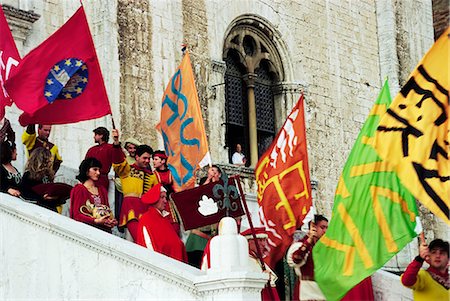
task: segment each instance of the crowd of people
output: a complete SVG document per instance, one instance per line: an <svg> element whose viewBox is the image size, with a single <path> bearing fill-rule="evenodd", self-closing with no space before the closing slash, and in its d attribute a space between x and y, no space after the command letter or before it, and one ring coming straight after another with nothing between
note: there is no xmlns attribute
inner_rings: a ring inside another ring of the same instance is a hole
<svg viewBox="0 0 450 301"><path fill-rule="evenodd" d="M168 157L163 150L155 150L133 138L126 139L124 145L120 142L118 129L110 131L104 127L99 127L93 130L95 145L88 149L84 160L80 163L77 177L78 182L65 197L44 193L36 188L42 184L54 184L55 175L63 161L56 145L49 141L52 125L28 125L21 137L28 157L23 174L11 163L18 157L15 142L15 135L6 118L2 130L1 158L2 162L1 175L1 191L56 212L61 213L63 204L70 198L69 211L70 218L110 233L115 226L123 233L126 239L198 267L207 241L216 233L209 227L193 230L187 241L188 253L182 239L180 223L173 203L168 200L168 196L175 191L172 175L167 164ZM115 173L116 207L115 214L110 207L108 197L110 182L108 175L112 167ZM214 164L208 171L208 175L200 180L200 185L219 181L221 174L220 168ZM171 243L177 244L175 249ZM109 143L111 135L113 142ZM195 238L200 238L200 244Z"/></svg>
<svg viewBox="0 0 450 301"><path fill-rule="evenodd" d="M181 225L173 203L168 200L168 196L176 191L173 184L173 178L167 164L167 155L161 149L157 151L133 138L127 139L122 147L118 130L114 129L110 132L114 143L109 143L110 133L104 126L93 129L95 145L88 150L84 160L80 163L77 178L79 183L71 189L69 210L70 218L110 233L115 226L125 233L125 238L147 248L200 268L205 262L205 248L207 253L209 242L216 233L216 225L191 230L185 244L181 239ZM51 125L37 125L28 125L22 136L22 142L26 148L28 157L23 174L12 164L17 158L17 151L14 134L8 121L4 119L0 123L1 154L0 185L1 191L59 213L68 196L64 198L47 193L41 193L35 189L38 185L54 183L55 175L63 161L56 145L48 140L51 130ZM448 296L450 284L448 274L449 252L449 243L438 239L431 242L429 246L423 242L420 248L420 253L408 267L401 279L402 284L413 289L415 300L438 300ZM297 272L298 279L294 293L294 300L326 300L314 279L314 264L312 256L312 250L315 244L326 232L328 225L328 219L321 215L316 215L309 225L309 232L299 241L293 243L286 254L287 263ZM343 300L373 300L372 285L368 277L345 296ZM199 185L220 181L222 172L218 166L214 165L209 168L206 176L200 180ZM263 300L277 299L275 287L276 274L269 268L265 268L271 276L270 284L262 293ZM108 175L112 167L116 175L115 184L115 214L110 207L108 197L109 182ZM256 260L256 245L249 231L242 233L249 241L249 257L253 262L252 266L261 269L261 265ZM257 239L263 256L267 255L267 234L264 229L257 229ZM245 166L246 160L239 143L232 158L232 163L239 166ZM425 261L431 266L426 270L420 269Z"/></svg>

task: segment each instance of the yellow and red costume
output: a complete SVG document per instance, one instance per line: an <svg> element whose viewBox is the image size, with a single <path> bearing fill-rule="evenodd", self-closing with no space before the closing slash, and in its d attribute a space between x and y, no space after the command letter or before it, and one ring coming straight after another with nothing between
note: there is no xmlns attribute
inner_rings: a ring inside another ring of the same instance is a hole
<svg viewBox="0 0 450 301"><path fill-rule="evenodd" d="M129 222L134 220L138 221L141 216L149 209L147 204L142 203L141 196L156 184L158 183L157 177L150 169L139 167L136 163L131 165L126 160L125 155L119 145L113 145L113 169L120 178L124 197L120 212L119 221L119 227L126 227ZM131 233L134 238L135 236Z"/></svg>

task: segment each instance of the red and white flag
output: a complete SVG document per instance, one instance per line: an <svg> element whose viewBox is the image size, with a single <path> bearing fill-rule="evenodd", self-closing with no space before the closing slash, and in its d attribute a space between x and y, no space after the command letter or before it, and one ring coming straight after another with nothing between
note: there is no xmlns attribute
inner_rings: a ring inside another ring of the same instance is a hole
<svg viewBox="0 0 450 301"><path fill-rule="evenodd" d="M23 58L16 73L7 81L6 88L9 94L18 107L25 112L19 117L19 122L23 125L35 123L46 124L63 124L98 118L111 113L111 110L96 52L83 7L80 7L74 15L60 28L46 40Z"/></svg>
<svg viewBox="0 0 450 301"><path fill-rule="evenodd" d="M4 86L5 82L14 74L21 60L14 40L12 34L8 25L1 6L0 4L0 72L0 105L2 109L6 106L10 106L12 102ZM1 119L4 116L0 116Z"/></svg>
<svg viewBox="0 0 450 301"><path fill-rule="evenodd" d="M302 95L269 148L260 159L255 170L255 174L258 187L258 199L260 218L268 233L270 250L269 256L264 260L273 269L276 264L284 255L287 249L292 242L295 230L300 227L312 204L306 140L303 103L304 99Z"/></svg>

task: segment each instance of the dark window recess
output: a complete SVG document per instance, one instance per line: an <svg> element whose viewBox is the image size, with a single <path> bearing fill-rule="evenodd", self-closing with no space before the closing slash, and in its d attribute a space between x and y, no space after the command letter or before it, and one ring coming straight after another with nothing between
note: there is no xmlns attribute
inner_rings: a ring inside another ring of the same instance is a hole
<svg viewBox="0 0 450 301"><path fill-rule="evenodd" d="M247 165L251 164L250 159L249 131L248 120L248 97L246 84L243 78L246 73L245 69L240 63L236 53L230 52L225 60L227 69L225 75L226 121L226 146L228 146L230 163L232 155L235 151L235 147L238 143L242 145L243 151L247 159ZM276 80L269 70L269 66L266 62L261 62L260 67L255 71L257 75L255 83L255 94L256 108L258 156L261 157L270 145L275 135L274 108L274 98L272 88L273 82ZM248 40L247 46L251 49L251 40Z"/></svg>
<svg viewBox="0 0 450 301"><path fill-rule="evenodd" d="M272 87L274 80L270 72L267 64L261 63L261 67L256 70L257 75L255 85L256 114L258 135L258 156L261 157L270 145L275 135L274 106L274 99Z"/></svg>

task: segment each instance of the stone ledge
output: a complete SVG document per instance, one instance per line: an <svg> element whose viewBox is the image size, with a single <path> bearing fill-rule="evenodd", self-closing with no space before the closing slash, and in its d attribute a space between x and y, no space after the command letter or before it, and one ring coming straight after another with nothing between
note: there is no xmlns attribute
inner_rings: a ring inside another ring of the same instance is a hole
<svg viewBox="0 0 450 301"><path fill-rule="evenodd" d="M2 8L7 18L13 18L24 21L30 23L31 28L31 24L38 20L40 18L39 14L34 13L34 11L25 11L3 3Z"/></svg>
<svg viewBox="0 0 450 301"><path fill-rule="evenodd" d="M111 257L119 261L126 262L128 266L144 270L148 273L175 285L181 287L185 290L193 292L193 283L189 279L205 274L204 272L156 252L151 252L137 245L125 240L106 233L93 227L73 220L69 218L55 213L39 206L22 201L16 198L0 192L0 212L29 224L58 236L66 240L71 241L83 248L91 249L102 255Z"/></svg>

